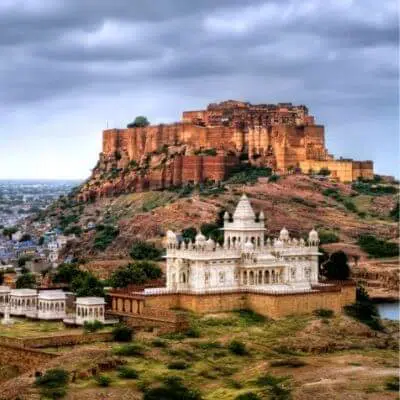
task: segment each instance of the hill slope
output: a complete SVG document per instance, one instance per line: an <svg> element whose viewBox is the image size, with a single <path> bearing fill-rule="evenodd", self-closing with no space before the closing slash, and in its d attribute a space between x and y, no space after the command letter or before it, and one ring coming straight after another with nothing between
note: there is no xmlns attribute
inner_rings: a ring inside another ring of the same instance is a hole
<svg viewBox="0 0 400 400"><path fill-rule="evenodd" d="M244 192L248 195L256 211L264 211L266 219L267 236L277 236L281 228L285 226L293 237L306 236L313 227L317 228L323 236L333 236L338 243L333 246L348 249L350 254L366 255L355 244L360 234L370 234L386 240L396 240L398 236L397 225L390 212L395 208L397 194L368 194L364 188L362 193L354 190L351 185L321 181L315 178L299 175L280 177L275 183L260 177L254 184L242 185L228 182L220 186L199 188L185 187L181 189L124 194L112 197L98 199L94 202L80 203L71 198L56 202L42 217L54 226L61 226L67 230L79 225L84 230L77 239L69 243L63 256L68 254L98 263L106 260L110 267L121 264L119 260L129 258L129 253L132 243L139 238L160 244L167 229L179 231L192 226L198 228L204 223L216 221L219 212L223 211L233 212L240 196ZM96 246L96 238L103 226L115 228L106 247ZM93 229L86 229L89 223L98 227Z"/></svg>

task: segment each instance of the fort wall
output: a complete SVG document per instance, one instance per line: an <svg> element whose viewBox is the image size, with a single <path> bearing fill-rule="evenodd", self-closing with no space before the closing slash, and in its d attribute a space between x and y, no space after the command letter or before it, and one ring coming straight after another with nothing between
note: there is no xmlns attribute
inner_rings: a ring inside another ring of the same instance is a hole
<svg viewBox="0 0 400 400"><path fill-rule="evenodd" d="M335 178L343 182L352 182L360 177L368 179L373 179L374 174L373 171L373 165L372 161L365 161L359 162L351 160L307 160L299 162L299 166L305 174L312 170L317 173L322 168L327 168L331 172L330 177Z"/></svg>
<svg viewBox="0 0 400 400"><path fill-rule="evenodd" d="M346 305L354 303L356 298L356 290L355 285L347 285L339 287L337 286L321 291L315 291L303 293L281 294L273 294L250 292L224 292L208 294L193 294L189 293L169 294L146 295L146 306L150 306L153 308L179 308L199 313L225 312L240 309L250 309L262 315L272 318L280 318L290 315L310 313L317 309L325 308L330 309L337 313L341 312L342 308Z"/></svg>

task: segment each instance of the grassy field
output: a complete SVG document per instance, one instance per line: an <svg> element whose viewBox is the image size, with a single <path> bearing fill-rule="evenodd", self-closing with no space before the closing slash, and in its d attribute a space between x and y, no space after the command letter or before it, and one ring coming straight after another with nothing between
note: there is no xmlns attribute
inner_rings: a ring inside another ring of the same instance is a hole
<svg viewBox="0 0 400 400"><path fill-rule="evenodd" d="M243 397L243 399L346 399L397 399L397 394L386 387L387 381L398 373L396 326L388 323L386 333L375 334L362 324L341 316L326 319L310 316L290 317L276 321L266 320L252 313L240 312L198 317L192 315L192 328L188 335L174 334L156 338L147 333L139 333L134 341L135 355L117 357L128 367L135 370L139 376L135 379L122 378L117 367L101 373L110 378L109 387L103 387L92 377L79 378L68 387L68 398L82 400L92 398L141 398L143 392L161 384L167 377L178 376L186 386L199 391L203 399L233 399L250 392L259 397ZM120 344L102 343L101 348L111 350L125 345ZM238 345L232 345L232 340L244 345L239 352Z"/></svg>

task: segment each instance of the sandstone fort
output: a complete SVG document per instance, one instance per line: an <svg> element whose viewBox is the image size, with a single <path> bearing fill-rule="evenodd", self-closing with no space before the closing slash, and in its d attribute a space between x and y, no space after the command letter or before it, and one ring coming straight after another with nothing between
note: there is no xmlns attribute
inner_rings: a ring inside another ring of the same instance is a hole
<svg viewBox="0 0 400 400"><path fill-rule="evenodd" d="M360 178L373 179L373 161L355 161L351 159L335 159L326 149L324 126L317 123L305 105L296 106L291 103L263 104L254 105L247 102L229 100L217 104L212 102L205 110L184 111L180 122L122 129L108 129L103 132L103 146L99 161L94 169L93 174L81 191L81 196L83 200L93 197L136 191L159 189L191 183L199 183L207 181L220 182L227 178L232 168L243 163L258 167L270 167L275 173L284 174L293 172L316 173L322 169L329 170L331 178L344 182L350 182Z"/></svg>

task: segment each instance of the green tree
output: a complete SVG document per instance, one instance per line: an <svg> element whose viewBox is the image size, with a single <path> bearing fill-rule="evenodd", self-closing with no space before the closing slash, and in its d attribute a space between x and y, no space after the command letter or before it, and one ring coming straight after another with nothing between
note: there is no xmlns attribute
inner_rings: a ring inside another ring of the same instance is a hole
<svg viewBox="0 0 400 400"><path fill-rule="evenodd" d="M103 251L107 248L118 235L119 233L119 229L111 225L98 225L96 228L96 232L94 240L94 248L98 250Z"/></svg>
<svg viewBox="0 0 400 400"><path fill-rule="evenodd" d="M130 254L131 257L136 260L159 260L162 254L162 250L156 247L151 243L146 242L144 241L138 240L133 243Z"/></svg>
<svg viewBox="0 0 400 400"><path fill-rule="evenodd" d="M105 297L104 288L102 282L89 272L85 272L85 273L81 275L76 277L72 282L71 288L75 293L77 297L93 296L98 297Z"/></svg>
<svg viewBox="0 0 400 400"><path fill-rule="evenodd" d="M338 251L331 254L329 258L321 267L321 274L328 279L335 280L345 280L349 278L350 274L350 268L348 264L348 259L346 254L342 251Z"/></svg>
<svg viewBox="0 0 400 400"><path fill-rule="evenodd" d="M391 211L390 210L390 214L389 214L392 219L397 222L398 220L399 222L400 215L399 208L400 204L400 200L398 198L397 201L395 205Z"/></svg>
<svg viewBox="0 0 400 400"><path fill-rule="evenodd" d="M36 284L36 280L34 275L31 273L24 273L17 278L16 283L16 287L17 289L24 288L35 288Z"/></svg>
<svg viewBox="0 0 400 400"><path fill-rule="evenodd" d="M127 128L144 127L148 126L150 124L148 120L145 116L137 116L134 121L128 124L127 127Z"/></svg>
<svg viewBox="0 0 400 400"><path fill-rule="evenodd" d="M223 243L223 231L221 231L220 226L216 223L205 223L201 225L200 229L204 236L208 237L221 244Z"/></svg>
<svg viewBox="0 0 400 400"><path fill-rule="evenodd" d="M52 279L53 283L58 283L71 284L74 279L79 276L82 276L83 273L76 264L60 264L55 273Z"/></svg>
<svg viewBox="0 0 400 400"><path fill-rule="evenodd" d="M32 260L32 256L30 255L22 255L24 256L20 256L17 261L18 267L24 267L26 263L27 262Z"/></svg>
<svg viewBox="0 0 400 400"><path fill-rule="evenodd" d="M321 168L318 174L324 176L329 176L331 173L331 171L327 168Z"/></svg>
<svg viewBox="0 0 400 400"><path fill-rule="evenodd" d="M142 284L148 281L160 278L162 274L160 267L156 264L152 262L146 261L140 261L131 263L126 266L118 268L117 270L113 272L110 278L110 284L115 288L123 288L132 285Z"/></svg>
<svg viewBox="0 0 400 400"><path fill-rule="evenodd" d="M18 228L14 226L12 227L8 227L3 229L3 235L7 237L8 237L9 240L11 240L13 234L17 232L18 230Z"/></svg>
<svg viewBox="0 0 400 400"><path fill-rule="evenodd" d="M30 241L32 239L30 234L23 234L20 240L18 241L23 242Z"/></svg>
<svg viewBox="0 0 400 400"><path fill-rule="evenodd" d="M161 400L159 399L168 400L200 400L202 397L198 391L186 387L180 377L170 376L163 379L162 385L146 390L143 397L144 400Z"/></svg>
<svg viewBox="0 0 400 400"><path fill-rule="evenodd" d="M195 227L188 227L190 228L183 229L182 232L182 238L186 241L194 241L197 233L197 231Z"/></svg>

